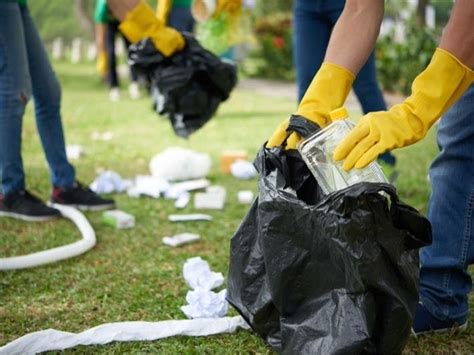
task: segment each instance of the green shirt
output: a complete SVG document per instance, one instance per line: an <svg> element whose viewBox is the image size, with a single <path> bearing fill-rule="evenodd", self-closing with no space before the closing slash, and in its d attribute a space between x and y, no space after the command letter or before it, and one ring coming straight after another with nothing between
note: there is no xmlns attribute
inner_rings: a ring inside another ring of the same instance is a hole
<svg viewBox="0 0 474 355"><path fill-rule="evenodd" d="M190 8L192 4L192 0L173 0L173 6L182 7L186 7Z"/></svg>
<svg viewBox="0 0 474 355"><path fill-rule="evenodd" d="M107 6L107 0L96 0L96 4L95 8L94 19L96 23L108 23L114 21L114 19L111 15L109 10Z"/></svg>
<svg viewBox="0 0 474 355"><path fill-rule="evenodd" d="M20 5L26 6L27 2L27 0L0 0L0 2L11 2L18 3Z"/></svg>

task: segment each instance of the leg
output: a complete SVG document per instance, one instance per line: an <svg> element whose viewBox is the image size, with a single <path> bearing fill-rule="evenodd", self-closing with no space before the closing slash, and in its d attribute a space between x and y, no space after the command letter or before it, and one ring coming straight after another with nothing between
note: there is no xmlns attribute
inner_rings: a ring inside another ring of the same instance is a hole
<svg viewBox="0 0 474 355"><path fill-rule="evenodd" d="M441 320L461 320L467 316L468 308L468 295L472 287L471 278L467 270L468 266L474 262L474 154L474 85L465 94L445 115L440 122L438 133L438 142L441 152L431 165L430 172L430 178L432 189L428 216L432 224L433 230L433 244L423 249L421 253L421 262L420 297L425 307L431 315Z"/></svg>
<svg viewBox="0 0 474 355"><path fill-rule="evenodd" d="M22 18L25 35L25 40L28 58L28 62L31 78L35 108L36 121L42 144L51 172L51 178L53 186L62 187L66 188L72 186L75 180L75 173L74 169L67 159L65 149L65 143L63 130L60 113L61 97L61 92L60 85L54 73L42 42L30 15L27 7L21 7Z"/></svg>
<svg viewBox="0 0 474 355"><path fill-rule="evenodd" d="M168 25L174 28L179 31L184 32L188 32L193 33L194 29L195 22L189 7L173 6L170 11L168 18Z"/></svg>
<svg viewBox="0 0 474 355"><path fill-rule="evenodd" d="M25 107L31 94L30 80L21 14L19 5L14 3L0 3L0 184L0 195L7 195L24 189L24 176L21 152L21 141L22 121Z"/></svg>
<svg viewBox="0 0 474 355"><path fill-rule="evenodd" d="M296 69L296 73L298 89L298 100L301 100L306 90L310 84L315 74L323 62L331 31L332 26L315 11L308 11L307 7L300 6L301 2L296 2L294 6L294 26L293 31L294 61Z"/></svg>
<svg viewBox="0 0 474 355"><path fill-rule="evenodd" d="M119 88L119 80L117 72L117 63L115 49L115 42L116 34L118 30L118 22L112 22L107 25L106 36L106 46L108 62L108 76L109 84L110 88Z"/></svg>

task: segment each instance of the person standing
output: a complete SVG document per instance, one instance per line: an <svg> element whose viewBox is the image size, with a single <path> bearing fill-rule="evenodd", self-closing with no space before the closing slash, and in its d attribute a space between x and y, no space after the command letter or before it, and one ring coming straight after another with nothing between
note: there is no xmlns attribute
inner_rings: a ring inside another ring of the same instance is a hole
<svg viewBox="0 0 474 355"><path fill-rule="evenodd" d="M43 221L57 217L60 213L56 209L49 207L26 189L21 149L22 122L26 106L32 96L34 100L36 121L41 141L51 173L51 180L53 187L51 202L78 207L82 209L97 210L114 207L114 201L101 198L77 181L74 167L67 160L65 149L65 142L60 113L61 99L61 89L47 56L46 51L30 15L26 0L0 0L0 216L17 218L28 221Z"/></svg>

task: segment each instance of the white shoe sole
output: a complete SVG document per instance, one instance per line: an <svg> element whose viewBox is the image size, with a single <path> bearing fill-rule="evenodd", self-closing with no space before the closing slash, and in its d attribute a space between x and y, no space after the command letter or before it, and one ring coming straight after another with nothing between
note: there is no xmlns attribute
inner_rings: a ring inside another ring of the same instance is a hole
<svg viewBox="0 0 474 355"><path fill-rule="evenodd" d="M453 332L462 332L468 329L468 322L466 321L465 323L461 325L448 328L439 329L435 330L429 330L416 333L414 331L412 327L411 331L411 335L414 337L431 334L435 334Z"/></svg>
<svg viewBox="0 0 474 355"><path fill-rule="evenodd" d="M0 217L7 217L16 219L29 222L39 222L50 221L55 219L59 219L60 215L52 216L31 216L10 212L0 211Z"/></svg>
<svg viewBox="0 0 474 355"><path fill-rule="evenodd" d="M69 204L63 204L55 202L49 201L48 204L50 207L53 203L56 204L71 207L78 209L82 211L90 211L94 212L106 210L115 208L115 204L98 205L94 206L85 205Z"/></svg>

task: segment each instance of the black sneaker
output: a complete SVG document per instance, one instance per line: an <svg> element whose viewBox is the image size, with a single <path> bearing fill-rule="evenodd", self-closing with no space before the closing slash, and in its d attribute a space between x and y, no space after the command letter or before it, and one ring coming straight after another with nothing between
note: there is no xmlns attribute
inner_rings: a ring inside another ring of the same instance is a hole
<svg viewBox="0 0 474 355"><path fill-rule="evenodd" d="M0 217L10 217L31 222L35 222L51 220L57 218L61 215L59 211L53 208L49 207L37 197L25 190L11 193L6 196L0 195Z"/></svg>
<svg viewBox="0 0 474 355"><path fill-rule="evenodd" d="M86 211L97 211L114 208L115 206L115 201L111 199L104 199L88 188L77 182L74 183L73 187L67 189L56 187L53 188L51 203L59 204L74 207Z"/></svg>

